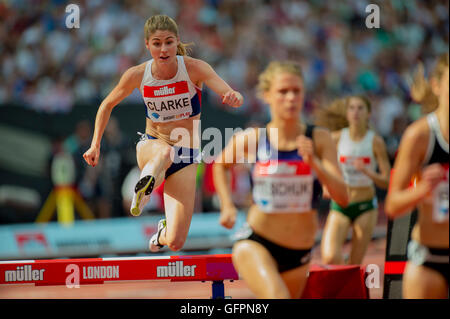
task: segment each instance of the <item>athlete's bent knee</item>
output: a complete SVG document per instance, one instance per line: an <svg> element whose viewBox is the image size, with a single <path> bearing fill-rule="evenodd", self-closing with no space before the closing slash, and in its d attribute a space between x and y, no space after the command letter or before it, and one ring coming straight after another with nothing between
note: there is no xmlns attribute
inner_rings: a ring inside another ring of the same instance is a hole
<svg viewBox="0 0 450 319"><path fill-rule="evenodd" d="M179 238L175 238L167 241L167 245L171 251L178 251L182 249L180 248L183 248L185 241L186 240L177 239Z"/></svg>

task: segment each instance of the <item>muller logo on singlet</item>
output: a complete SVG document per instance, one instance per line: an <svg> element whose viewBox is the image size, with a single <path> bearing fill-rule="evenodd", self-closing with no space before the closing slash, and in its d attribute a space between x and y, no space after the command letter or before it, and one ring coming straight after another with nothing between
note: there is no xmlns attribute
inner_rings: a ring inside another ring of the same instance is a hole
<svg viewBox="0 0 450 319"><path fill-rule="evenodd" d="M157 90L154 90L154 95L157 96L163 96L168 95L175 94L175 87L171 87L165 86Z"/></svg>
<svg viewBox="0 0 450 319"><path fill-rule="evenodd" d="M161 98L173 96L177 96L185 94L189 94L189 89L187 81L179 81L181 82L172 83L160 86L154 86L144 85L143 90L143 98Z"/></svg>
<svg viewBox="0 0 450 319"><path fill-rule="evenodd" d="M26 265L22 266L18 266L15 270L6 270L4 273L5 282L19 282L42 281L44 280L43 276L45 271L45 269L32 269L32 265Z"/></svg>
<svg viewBox="0 0 450 319"><path fill-rule="evenodd" d="M183 261L178 261L174 262L169 262L167 266L157 266L157 278L172 277L194 277L195 275L195 269L198 265L183 265Z"/></svg>

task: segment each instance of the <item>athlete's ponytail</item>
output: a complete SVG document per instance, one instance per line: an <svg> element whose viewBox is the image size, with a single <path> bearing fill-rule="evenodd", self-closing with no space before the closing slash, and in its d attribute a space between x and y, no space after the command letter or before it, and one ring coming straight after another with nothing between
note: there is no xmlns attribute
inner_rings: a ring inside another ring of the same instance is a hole
<svg viewBox="0 0 450 319"><path fill-rule="evenodd" d="M346 98L339 98L334 100L328 107L322 107L317 110L315 115L316 119L315 124L319 126L327 128L331 131L335 131L339 130L348 126L348 122L346 116L346 109L347 107L346 102Z"/></svg>
<svg viewBox="0 0 450 319"><path fill-rule="evenodd" d="M190 50L189 46L193 45L192 44L192 43L187 44L180 41L179 42L177 46L177 55L185 56L188 55L188 54Z"/></svg>
<svg viewBox="0 0 450 319"><path fill-rule="evenodd" d="M162 30L171 32L175 34L179 38L178 26L174 20L166 15L156 15L149 18L146 22L144 28L144 36L147 41L151 35L158 30ZM194 43L184 43L179 41L177 48L177 55L188 55L190 50L189 47Z"/></svg>
<svg viewBox="0 0 450 319"><path fill-rule="evenodd" d="M363 101L366 106L369 113L371 112L372 107L370 102L368 98L363 95L353 95L349 96L335 99L328 107L323 108L319 108L315 113L315 117L316 119L315 124L319 126L327 128L331 131L337 131L349 126L347 118L347 108L350 102L350 98L357 98Z"/></svg>
<svg viewBox="0 0 450 319"><path fill-rule="evenodd" d="M428 113L432 112L438 108L439 104L439 100L437 96L433 93L431 86L429 82L424 75L424 68L423 63L419 63L418 67L414 75L413 83L411 87L411 96L414 101L418 103L422 106L423 113ZM438 59L430 78L435 80L440 81L444 73L445 69L449 67L449 55L450 54L446 53L441 55Z"/></svg>

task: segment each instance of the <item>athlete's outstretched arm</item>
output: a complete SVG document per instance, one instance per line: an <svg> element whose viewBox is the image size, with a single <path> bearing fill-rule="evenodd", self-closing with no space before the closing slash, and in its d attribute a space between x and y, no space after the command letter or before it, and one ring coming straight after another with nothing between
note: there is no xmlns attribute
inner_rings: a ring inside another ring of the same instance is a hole
<svg viewBox="0 0 450 319"><path fill-rule="evenodd" d="M102 102L97 112L95 123L95 128L90 148L84 153L83 157L88 164L95 167L97 165L100 154L100 145L103 134L109 120L113 108L129 95L130 95L135 88L139 88L143 73L142 69L138 66L134 66L125 71L119 82Z"/></svg>
<svg viewBox="0 0 450 319"><path fill-rule="evenodd" d="M394 172L392 176L388 194L385 203L385 210L387 215L391 218L395 218L409 212L429 194L431 193L438 183L442 180L443 172L439 164L431 165L426 168L422 173L420 181L416 183L415 187L409 187L411 181L414 175L420 172L422 159L427 145L426 140L421 134L420 124L416 122L409 126L406 130L402 138L394 165Z"/></svg>
<svg viewBox="0 0 450 319"><path fill-rule="evenodd" d="M195 78L200 82L204 83L208 87L217 94L222 97L222 103L227 104L233 107L240 107L243 103L243 98L241 94L230 87L214 70L209 64L204 61L197 59L193 59L191 58L189 63L195 72L193 73Z"/></svg>
<svg viewBox="0 0 450 319"><path fill-rule="evenodd" d="M348 203L347 185L345 183L338 165L337 158L337 151L334 143L328 130L321 128L316 128L314 131L314 141L304 136L299 136L297 142L300 154L306 163L310 165L312 169L316 172L318 178L322 185L324 185L329 193L331 198L335 201L342 207L346 207Z"/></svg>
<svg viewBox="0 0 450 319"><path fill-rule="evenodd" d="M230 229L235 225L237 210L233 202L232 195L231 184L229 180L228 172L239 160L240 155L242 155L248 158L248 149L249 139L253 143L256 138L256 134L257 130L249 129L245 131L235 134L230 140L227 145L218 156L213 165L213 179L217 194L219 196L221 208L220 219L220 224L225 227ZM242 150L242 154L239 154L238 150Z"/></svg>

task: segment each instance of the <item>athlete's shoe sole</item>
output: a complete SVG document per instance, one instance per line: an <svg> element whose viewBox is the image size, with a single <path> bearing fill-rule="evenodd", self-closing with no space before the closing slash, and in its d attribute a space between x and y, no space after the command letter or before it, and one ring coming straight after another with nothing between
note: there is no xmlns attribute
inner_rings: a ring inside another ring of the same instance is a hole
<svg viewBox="0 0 450 319"><path fill-rule="evenodd" d="M133 205L130 210L131 214L134 216L138 216L141 214L141 210L140 205L144 197L150 195L153 189L155 181L154 177L150 175L147 175L139 180L135 187L135 193L136 199L137 200L133 201Z"/></svg>

